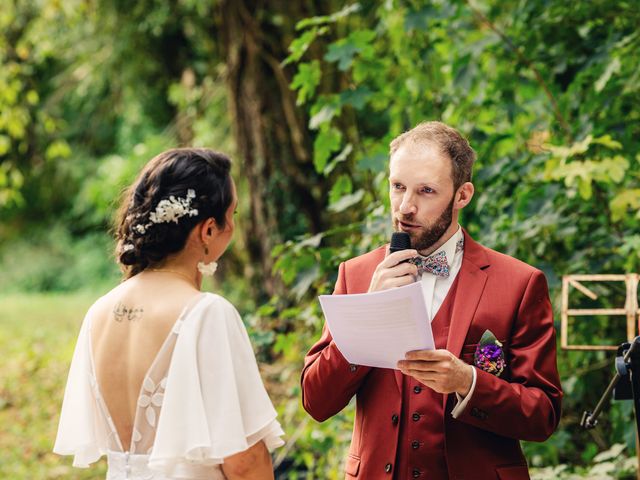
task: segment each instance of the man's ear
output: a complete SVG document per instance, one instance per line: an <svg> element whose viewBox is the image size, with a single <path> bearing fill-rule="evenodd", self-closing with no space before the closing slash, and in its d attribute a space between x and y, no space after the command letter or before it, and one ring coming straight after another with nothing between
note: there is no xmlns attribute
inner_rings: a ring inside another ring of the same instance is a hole
<svg viewBox="0 0 640 480"><path fill-rule="evenodd" d="M458 189L455 195L454 204L454 208L459 210L467 206L470 202L474 194L475 190L474 185L470 182L464 182Z"/></svg>

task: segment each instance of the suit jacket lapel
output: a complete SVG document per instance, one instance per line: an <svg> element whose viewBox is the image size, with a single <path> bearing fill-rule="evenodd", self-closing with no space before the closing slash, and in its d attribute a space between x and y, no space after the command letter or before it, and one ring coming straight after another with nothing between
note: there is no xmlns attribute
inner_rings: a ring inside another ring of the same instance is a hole
<svg viewBox="0 0 640 480"><path fill-rule="evenodd" d="M470 325L472 321L486 284L488 274L483 270L490 265L483 247L471 239L465 230L463 231L465 240L463 261L459 273L456 298L453 306L446 349L459 358ZM443 403L446 408L447 395L443 395Z"/></svg>

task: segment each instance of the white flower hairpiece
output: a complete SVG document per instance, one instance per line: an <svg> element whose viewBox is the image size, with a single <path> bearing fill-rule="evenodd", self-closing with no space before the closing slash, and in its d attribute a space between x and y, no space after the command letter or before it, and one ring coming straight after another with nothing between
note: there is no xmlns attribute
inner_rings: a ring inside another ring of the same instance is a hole
<svg viewBox="0 0 640 480"><path fill-rule="evenodd" d="M145 224L138 224L133 227L139 234L145 234L148 228L155 224L173 222L177 224L179 219L185 216L197 216L198 210L191 207L191 201L196 195L194 189L189 189L185 198L177 198L173 195L166 199L161 200L156 207L154 212L150 213L149 218L149 223Z"/></svg>

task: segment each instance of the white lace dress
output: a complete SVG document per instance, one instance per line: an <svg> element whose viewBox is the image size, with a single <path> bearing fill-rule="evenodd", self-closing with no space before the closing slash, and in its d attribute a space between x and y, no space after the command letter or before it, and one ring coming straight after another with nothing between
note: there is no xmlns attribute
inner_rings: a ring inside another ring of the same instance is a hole
<svg viewBox="0 0 640 480"><path fill-rule="evenodd" d="M225 479L220 466L224 458L245 450L262 439L270 450L281 445L283 432L276 418L276 412L264 388L246 330L235 308L221 296L203 292L182 312L146 374L138 399L130 450L124 450L97 383L91 348L92 308L87 314L82 325L70 368L54 450L57 454L74 456L73 466L87 467L105 454L108 459L107 480L122 480Z"/></svg>

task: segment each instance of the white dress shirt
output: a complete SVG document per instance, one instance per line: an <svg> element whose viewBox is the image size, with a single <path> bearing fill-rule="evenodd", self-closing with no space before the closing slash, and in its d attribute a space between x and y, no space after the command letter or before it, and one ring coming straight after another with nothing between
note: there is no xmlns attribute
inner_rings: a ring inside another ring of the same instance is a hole
<svg viewBox="0 0 640 480"><path fill-rule="evenodd" d="M463 240L463 232L459 225L456 233L449 238L443 245L430 255L436 254L442 251L446 253L447 262L449 266L449 276L445 277L437 276L429 272L423 272L421 276L421 285L427 308L427 312L430 322L435 318L458 274L462 264L464 250L458 251L457 246L459 241ZM473 378L471 387L469 393L464 397L456 393L457 403L453 409L452 414L454 419L462 413L473 394L476 383L476 371L473 367Z"/></svg>

